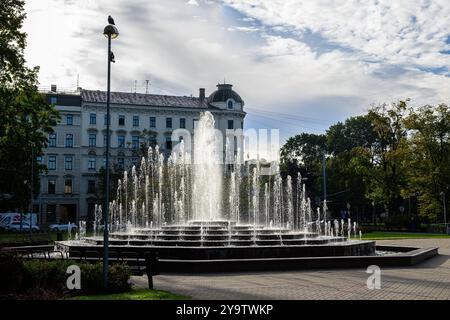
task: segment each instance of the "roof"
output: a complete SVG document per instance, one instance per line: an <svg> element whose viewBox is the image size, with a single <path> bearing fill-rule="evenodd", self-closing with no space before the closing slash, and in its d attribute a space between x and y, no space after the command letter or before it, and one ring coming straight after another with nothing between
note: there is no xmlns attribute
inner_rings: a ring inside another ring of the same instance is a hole
<svg viewBox="0 0 450 320"><path fill-rule="evenodd" d="M229 99L233 99L235 102L242 103L243 105L244 102L238 93L237 93L233 90L232 89L232 85L230 84L219 84L217 85L218 89L212 93L211 94L208 98L208 102L210 103L217 102L225 102Z"/></svg>
<svg viewBox="0 0 450 320"><path fill-rule="evenodd" d="M115 104L132 105L137 105L161 107L191 108L210 108L205 98L202 102L198 97L178 96L159 95L151 94L132 93L118 92L111 92L111 103ZM107 95L105 91L81 90L82 102L101 103L106 103Z"/></svg>

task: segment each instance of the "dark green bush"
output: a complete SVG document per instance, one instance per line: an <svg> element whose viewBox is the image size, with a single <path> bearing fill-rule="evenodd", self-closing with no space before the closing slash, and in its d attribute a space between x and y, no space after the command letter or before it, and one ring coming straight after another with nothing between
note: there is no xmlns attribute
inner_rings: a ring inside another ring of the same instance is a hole
<svg viewBox="0 0 450 320"><path fill-rule="evenodd" d="M12 252L0 252L0 293L13 293L21 291L22 287L23 280L24 274L24 269L23 262L20 256Z"/></svg>
<svg viewBox="0 0 450 320"><path fill-rule="evenodd" d="M35 288L56 290L54 291L60 292L64 291L66 287L66 280L68 275L66 273L67 267L75 263L73 261L63 260L48 261L38 260L30 260L24 262L25 271L24 278L24 285L26 289Z"/></svg>
<svg viewBox="0 0 450 320"><path fill-rule="evenodd" d="M114 292L121 292L130 291L131 287L129 280L131 276L131 272L129 266L123 262L119 264L114 264L110 267L109 274L109 291Z"/></svg>
<svg viewBox="0 0 450 320"><path fill-rule="evenodd" d="M74 290L70 293L75 294L83 293L85 294L112 293L124 292L131 289L129 282L131 274L129 267L125 264L114 264L109 267L109 286L106 291L103 286L103 265L101 261L93 264L87 263L80 263L68 260L55 260L51 261L37 260L31 260L23 261L18 255L11 253L0 253L0 293L5 294L22 293L34 295L32 298L44 298L32 293L42 292L46 292L46 296L60 296L67 292L66 282L69 275L66 272L69 266L75 264L80 267L81 275L81 290Z"/></svg>
<svg viewBox="0 0 450 320"><path fill-rule="evenodd" d="M410 228L413 221L411 217L408 215L392 215L387 218L385 222L385 226L387 230L398 231L405 231L409 229Z"/></svg>
<svg viewBox="0 0 450 320"><path fill-rule="evenodd" d="M79 264L81 271L81 293L100 293L104 292L103 284L102 269L102 262L98 262L93 264L85 263Z"/></svg>
<svg viewBox="0 0 450 320"><path fill-rule="evenodd" d="M103 286L103 264L100 262L93 264L80 264L81 274L81 292L88 294L92 294L110 292L114 293L127 291L131 289L129 282L131 274L129 267L125 264L114 264L109 267L109 285L106 291Z"/></svg>

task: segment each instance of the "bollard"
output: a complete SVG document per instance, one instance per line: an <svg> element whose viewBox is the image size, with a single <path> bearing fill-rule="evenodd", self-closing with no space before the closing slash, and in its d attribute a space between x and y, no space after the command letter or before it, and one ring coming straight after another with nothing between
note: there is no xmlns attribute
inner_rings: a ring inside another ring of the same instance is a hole
<svg viewBox="0 0 450 320"><path fill-rule="evenodd" d="M156 252L150 251L152 252L146 252L145 257L146 268L146 272L148 279L148 283L149 289L153 289L153 276L159 274L159 264L158 253Z"/></svg>

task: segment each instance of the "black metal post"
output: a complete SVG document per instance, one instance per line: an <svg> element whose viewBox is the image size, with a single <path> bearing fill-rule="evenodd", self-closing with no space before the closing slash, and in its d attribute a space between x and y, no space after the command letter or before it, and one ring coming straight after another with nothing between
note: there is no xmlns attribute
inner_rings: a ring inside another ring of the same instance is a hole
<svg viewBox="0 0 450 320"><path fill-rule="evenodd" d="M444 217L444 233L447 234L448 234L447 225L447 218L446 201L446 196L445 192L442 192L443 201Z"/></svg>
<svg viewBox="0 0 450 320"><path fill-rule="evenodd" d="M30 225L30 236L32 233L32 217L33 211L34 191L34 157L35 159L34 151L34 147L32 147L31 158L31 176L30 195L30 209L29 211L30 217L29 221Z"/></svg>
<svg viewBox="0 0 450 320"><path fill-rule="evenodd" d="M107 57L108 61L107 84L107 110L106 136L107 134L106 143L106 161L105 165L106 169L105 196L105 207L103 211L104 213L104 232L103 255L103 271L104 287L107 288L108 286L109 255L109 249L108 251L109 243L109 192L110 188L109 161L110 135L110 85L111 63L111 34L108 34L108 53Z"/></svg>
<svg viewBox="0 0 450 320"><path fill-rule="evenodd" d="M323 157L323 200L324 198L323 202L324 220L327 221L327 210L326 206L327 196L327 188L326 183L327 185L326 174L326 155L324 152Z"/></svg>

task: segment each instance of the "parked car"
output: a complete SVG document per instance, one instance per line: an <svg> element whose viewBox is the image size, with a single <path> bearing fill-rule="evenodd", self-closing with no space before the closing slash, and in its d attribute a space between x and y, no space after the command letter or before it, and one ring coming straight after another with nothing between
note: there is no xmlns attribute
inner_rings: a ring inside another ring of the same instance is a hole
<svg viewBox="0 0 450 320"><path fill-rule="evenodd" d="M49 229L51 232L66 231L70 228L71 231L75 232L78 230L78 226L74 223L69 223L71 224L53 224L49 226Z"/></svg>
<svg viewBox="0 0 450 320"><path fill-rule="evenodd" d="M22 231L23 232L30 232L30 224L26 222L22 222L22 226L21 227L21 223L17 221L15 221L6 226L6 230L8 231L15 232L20 232L21 229ZM31 231L33 232L37 232L41 229L36 225L32 225L31 227Z"/></svg>

